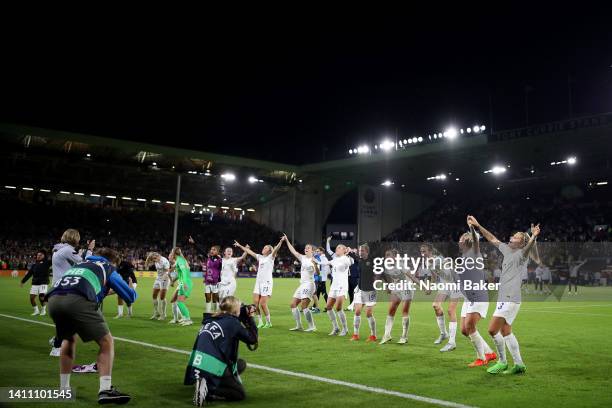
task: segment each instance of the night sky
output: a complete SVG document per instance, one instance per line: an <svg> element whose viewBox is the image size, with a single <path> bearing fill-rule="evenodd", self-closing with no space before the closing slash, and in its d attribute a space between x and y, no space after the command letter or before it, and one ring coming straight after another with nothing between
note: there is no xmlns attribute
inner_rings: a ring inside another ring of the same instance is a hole
<svg viewBox="0 0 612 408"><path fill-rule="evenodd" d="M589 16L575 12L571 15L532 14L527 10L503 18L483 15L454 15L451 20L431 16L359 19L331 18L322 22L313 18L302 21L229 18L227 23L211 24L212 17L194 25L194 21L172 27L155 21L127 32L110 24L105 31L81 32L87 26L47 31L35 39L11 42L5 49L1 69L0 121L19 123L290 163L304 163L342 157L349 148L361 142L379 142L384 135L407 137L440 131L450 124L461 126L482 123L499 130L524 126L526 122L525 98L528 92L530 124L570 117L570 91L572 116L612 111L612 26L605 12L594 10Z"/></svg>

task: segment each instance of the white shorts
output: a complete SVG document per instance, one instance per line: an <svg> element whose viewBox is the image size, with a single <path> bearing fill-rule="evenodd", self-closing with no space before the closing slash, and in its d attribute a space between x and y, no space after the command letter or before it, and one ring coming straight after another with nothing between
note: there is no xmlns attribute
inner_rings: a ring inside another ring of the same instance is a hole
<svg viewBox="0 0 612 408"><path fill-rule="evenodd" d="M230 282L223 282L219 283L218 288L219 299L222 299L228 296L232 296L235 294L236 288L237 285L235 280L234 280Z"/></svg>
<svg viewBox="0 0 612 408"><path fill-rule="evenodd" d="M336 280L334 280L331 285L328 297L336 299L342 296L347 297L348 295L348 282L339 282Z"/></svg>
<svg viewBox="0 0 612 408"><path fill-rule="evenodd" d="M400 301L410 301L413 299L414 295L414 291L406 290L392 290L394 291L390 291L390 297L396 299Z"/></svg>
<svg viewBox="0 0 612 408"><path fill-rule="evenodd" d="M443 295L453 300L457 299L461 299L464 297L461 291L459 290L438 290L436 295Z"/></svg>
<svg viewBox="0 0 612 408"><path fill-rule="evenodd" d="M316 286L314 282L309 282L305 283L301 283L300 285L295 291L293 295L293 298L300 299L312 299L313 296L316 291Z"/></svg>
<svg viewBox="0 0 612 408"><path fill-rule="evenodd" d="M503 317L508 325L512 325L512 324L516 317L519 311L521 303L511 302L497 302L495 310L492 317Z"/></svg>
<svg viewBox="0 0 612 408"><path fill-rule="evenodd" d="M215 294L219 293L219 285L218 283L216 284L206 284L205 287L205 293L208 294L210 293Z"/></svg>
<svg viewBox="0 0 612 408"><path fill-rule="evenodd" d="M272 296L273 285L273 281L271 280L267 281L257 279L254 288L253 293L262 296Z"/></svg>
<svg viewBox="0 0 612 408"><path fill-rule="evenodd" d="M154 280L153 289L157 289L166 290L168 289L170 283L169 279L162 280L158 279Z"/></svg>
<svg viewBox="0 0 612 408"><path fill-rule="evenodd" d="M355 287L353 304L364 304L367 306L375 306L377 298L377 294L375 290L369 291L363 291Z"/></svg>
<svg viewBox="0 0 612 408"><path fill-rule="evenodd" d="M30 294L33 295L47 294L47 285L45 284L41 285L32 285L30 290Z"/></svg>
<svg viewBox="0 0 612 408"><path fill-rule="evenodd" d="M461 310L461 317L466 317L470 313L479 313L482 318L486 318L489 304L489 302L471 302L466 299L464 299Z"/></svg>

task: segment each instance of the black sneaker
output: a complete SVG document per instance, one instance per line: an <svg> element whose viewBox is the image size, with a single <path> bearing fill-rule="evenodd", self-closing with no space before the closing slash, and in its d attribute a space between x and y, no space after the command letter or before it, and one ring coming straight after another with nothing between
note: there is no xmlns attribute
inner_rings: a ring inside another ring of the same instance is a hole
<svg viewBox="0 0 612 408"><path fill-rule="evenodd" d="M129 402L131 398L129 394L121 393L116 387L112 386L109 390L105 390L98 393L98 404L110 404L112 403L117 404L125 404Z"/></svg>
<svg viewBox="0 0 612 408"><path fill-rule="evenodd" d="M205 378L200 378L196 380L195 389L193 399L193 405L200 407L204 406L208 393L207 383Z"/></svg>

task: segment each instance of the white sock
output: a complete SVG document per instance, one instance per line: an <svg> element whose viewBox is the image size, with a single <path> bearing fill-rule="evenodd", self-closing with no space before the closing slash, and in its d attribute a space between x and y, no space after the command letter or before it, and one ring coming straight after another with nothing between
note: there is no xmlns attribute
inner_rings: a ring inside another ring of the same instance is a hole
<svg viewBox="0 0 612 408"><path fill-rule="evenodd" d="M70 388L70 373L66 374L60 374L60 389L63 389Z"/></svg>
<svg viewBox="0 0 612 408"><path fill-rule="evenodd" d="M333 309L328 309L327 312L328 317L329 317L331 323L334 330L338 330L338 326L335 313Z"/></svg>
<svg viewBox="0 0 612 408"><path fill-rule="evenodd" d="M133 314L133 305L132 307L131 305L127 307L129 317L130 316L134 315Z"/></svg>
<svg viewBox="0 0 612 408"><path fill-rule="evenodd" d="M483 360L485 359L484 352L484 342L478 331L475 331L475 332L469 335L469 337L472 343L477 355L477 358Z"/></svg>
<svg viewBox="0 0 612 408"><path fill-rule="evenodd" d="M476 332L480 338L480 339L483 344L484 353L487 354L493 353L493 351L486 341L482 337L478 331L476 331Z"/></svg>
<svg viewBox="0 0 612 408"><path fill-rule="evenodd" d="M410 316L405 316L403 317L402 318L402 338L407 338L408 336L410 324Z"/></svg>
<svg viewBox="0 0 612 408"><path fill-rule="evenodd" d="M374 316L369 316L371 317L367 317L368 322L370 330L371 336L377 337L376 336L377 332L376 323Z"/></svg>
<svg viewBox="0 0 612 408"><path fill-rule="evenodd" d="M123 305L118 305L117 307L118 311L118 315L123 315Z"/></svg>
<svg viewBox="0 0 612 408"><path fill-rule="evenodd" d="M441 334L447 334L445 323L445 316L443 315L439 316L436 316L437 323Z"/></svg>
<svg viewBox="0 0 612 408"><path fill-rule="evenodd" d="M218 303L216 302L212 302L212 308L213 312L217 312L218 310Z"/></svg>
<svg viewBox="0 0 612 408"><path fill-rule="evenodd" d="M455 344L456 342L457 324L456 320L455 322L450 321L452 322L449 322L449 343Z"/></svg>
<svg viewBox="0 0 612 408"><path fill-rule="evenodd" d="M159 303L157 299L154 299L153 302L154 312L155 314L159 314L158 306L158 302Z"/></svg>
<svg viewBox="0 0 612 408"><path fill-rule="evenodd" d="M178 306L177 302L173 302L172 304L172 308L173 320L177 321L178 319Z"/></svg>
<svg viewBox="0 0 612 408"><path fill-rule="evenodd" d="M270 314L268 314L264 317L266 318L266 322L269 324L271 324L271 318Z"/></svg>
<svg viewBox="0 0 612 408"><path fill-rule="evenodd" d="M518 342L514 334L510 333L509 335L504 337L505 343L507 345L511 355L515 364L523 365L524 364L521 356Z"/></svg>
<svg viewBox="0 0 612 408"><path fill-rule="evenodd" d="M258 316L258 322L259 324L263 323L262 316L261 314L256 315Z"/></svg>
<svg viewBox="0 0 612 408"><path fill-rule="evenodd" d="M342 329L344 332L348 332L348 329L346 316L343 310L337 312L338 316L339 316L342 327Z"/></svg>
<svg viewBox="0 0 612 408"><path fill-rule="evenodd" d="M501 363L505 363L507 362L506 358L504 337L498 332L493 336L492 337L494 343L496 347L498 355L498 361Z"/></svg>
<svg viewBox="0 0 612 408"><path fill-rule="evenodd" d="M315 326L315 325L311 310L308 308L307 308L303 310L303 311L305 318L308 323L309 328L314 328Z"/></svg>
<svg viewBox="0 0 612 408"><path fill-rule="evenodd" d="M384 336L385 338L389 337L390 339L392 328L393 328L394 316L389 315L386 317L385 328Z"/></svg>
<svg viewBox="0 0 612 408"><path fill-rule="evenodd" d="M35 305L34 307L33 305L34 312L38 312L39 311L38 306L39 305Z"/></svg>
<svg viewBox="0 0 612 408"><path fill-rule="evenodd" d="M205 305L205 311L206 313L210 313L211 311L211 302L206 302ZM261 320L261 317L260 318Z"/></svg>
<svg viewBox="0 0 612 408"><path fill-rule="evenodd" d="M161 300L161 311L160 313L162 316L166 316L166 307L167 303L166 299L162 299L164 300Z"/></svg>
<svg viewBox="0 0 612 408"><path fill-rule="evenodd" d="M359 335L361 319L361 316L359 315L354 315L354 320L353 324L354 328L354 333L355 335Z"/></svg>
<svg viewBox="0 0 612 408"><path fill-rule="evenodd" d="M294 319L296 323L296 327L301 328L302 328L301 317L301 315L298 309L296 308L291 308L291 311Z"/></svg>
<svg viewBox="0 0 612 408"><path fill-rule="evenodd" d="M41 309L42 313L45 313L46 309L46 304L42 306Z"/></svg>
<svg viewBox="0 0 612 408"><path fill-rule="evenodd" d="M111 389L112 384L111 377L112 376L100 376L100 385L99 392Z"/></svg>

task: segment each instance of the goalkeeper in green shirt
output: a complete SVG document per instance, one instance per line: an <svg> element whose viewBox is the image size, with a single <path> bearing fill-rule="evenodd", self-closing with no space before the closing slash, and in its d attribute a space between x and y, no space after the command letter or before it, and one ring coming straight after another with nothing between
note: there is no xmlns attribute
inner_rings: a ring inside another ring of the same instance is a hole
<svg viewBox="0 0 612 408"><path fill-rule="evenodd" d="M188 262L184 257L180 248L176 247L170 252L169 259L173 266L174 270L176 273L178 282L178 287L174 294L171 302L172 306L173 319L168 323L175 324L177 323L183 326L193 325L193 321L191 320L189 311L185 303L186 300L190 295L193 285L191 280L190 269ZM179 321L179 311L183 317Z"/></svg>

